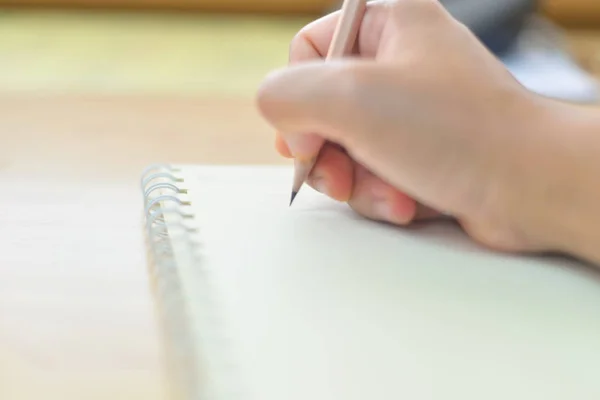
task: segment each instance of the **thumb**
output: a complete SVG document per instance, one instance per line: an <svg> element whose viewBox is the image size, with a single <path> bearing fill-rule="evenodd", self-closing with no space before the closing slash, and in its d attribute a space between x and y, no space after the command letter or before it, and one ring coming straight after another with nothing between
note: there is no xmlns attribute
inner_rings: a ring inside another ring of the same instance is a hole
<svg viewBox="0 0 600 400"><path fill-rule="evenodd" d="M349 142L365 134L368 116L361 112L361 105L367 101L362 94L366 96L369 91L369 76L372 76L373 62L337 61L298 64L272 73L265 79L258 92L257 101L258 108L263 117L282 135L294 157L307 159L316 156L325 139L344 146Z"/></svg>

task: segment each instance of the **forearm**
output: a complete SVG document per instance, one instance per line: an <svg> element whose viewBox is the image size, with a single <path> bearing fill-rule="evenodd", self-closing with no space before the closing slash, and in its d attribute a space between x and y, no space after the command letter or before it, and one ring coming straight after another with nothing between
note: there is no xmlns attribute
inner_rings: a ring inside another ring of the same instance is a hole
<svg viewBox="0 0 600 400"><path fill-rule="evenodd" d="M592 262L600 266L600 107L591 107L556 103L548 101L537 123L536 133L532 136L537 143L530 143L531 159L531 168L536 169L530 176L536 176L537 182L530 182L531 187L537 192L534 197L536 204L529 204L527 208L530 215L539 228L539 235L544 235L551 248Z"/></svg>

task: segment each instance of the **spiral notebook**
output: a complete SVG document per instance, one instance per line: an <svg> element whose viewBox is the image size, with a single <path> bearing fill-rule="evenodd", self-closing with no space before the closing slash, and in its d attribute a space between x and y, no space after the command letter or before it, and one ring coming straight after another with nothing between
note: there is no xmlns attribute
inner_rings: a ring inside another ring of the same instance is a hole
<svg viewBox="0 0 600 400"><path fill-rule="evenodd" d="M355 400L374 399L447 400L596 400L600 398L600 280L593 269L565 259L518 257L491 253L472 243L452 222L442 222L399 228L362 219L347 208L305 187L292 207L288 207L291 172L290 167L169 165L148 167L142 178L150 265L176 399L245 400Z"/></svg>

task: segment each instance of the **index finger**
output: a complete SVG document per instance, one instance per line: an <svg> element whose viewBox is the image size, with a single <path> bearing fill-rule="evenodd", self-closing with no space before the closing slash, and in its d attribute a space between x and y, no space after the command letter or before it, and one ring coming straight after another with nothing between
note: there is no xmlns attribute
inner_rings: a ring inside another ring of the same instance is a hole
<svg viewBox="0 0 600 400"><path fill-rule="evenodd" d="M340 16L340 11L336 11L309 24L300 30L293 39L290 46L289 62L292 64L299 62L317 59L326 57L328 51ZM360 28L356 46L353 54L368 58L374 58L376 54L388 16L389 7L390 1L379 0L367 3L367 8L362 21Z"/></svg>

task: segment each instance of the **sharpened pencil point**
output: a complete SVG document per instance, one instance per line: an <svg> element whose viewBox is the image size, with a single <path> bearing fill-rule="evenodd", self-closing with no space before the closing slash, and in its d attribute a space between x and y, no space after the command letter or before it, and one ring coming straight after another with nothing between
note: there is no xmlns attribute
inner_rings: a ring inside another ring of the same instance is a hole
<svg viewBox="0 0 600 400"><path fill-rule="evenodd" d="M291 206L298 193L297 191L292 191L291 196L290 203L289 205Z"/></svg>

